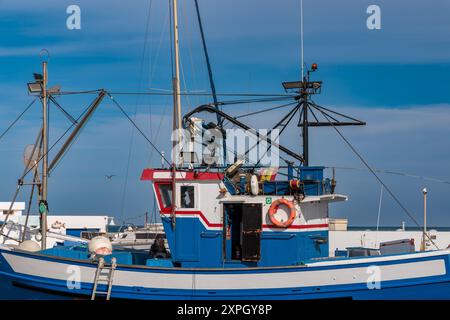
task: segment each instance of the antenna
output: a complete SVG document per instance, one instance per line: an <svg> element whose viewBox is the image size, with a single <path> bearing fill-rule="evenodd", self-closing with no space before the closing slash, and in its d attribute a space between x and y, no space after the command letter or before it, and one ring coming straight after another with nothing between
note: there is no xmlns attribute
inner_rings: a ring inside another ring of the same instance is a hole
<svg viewBox="0 0 450 320"><path fill-rule="evenodd" d="M300 27L301 53L301 78L303 81L304 77L304 39L303 20L303 0L301 0L300 3Z"/></svg>
<svg viewBox="0 0 450 320"><path fill-rule="evenodd" d="M318 70L318 65L314 62L309 69L306 70L306 74L302 81L283 82L282 84L286 92L292 92L299 95L295 98L299 101L297 112L301 115L297 126L302 128L303 166L309 166L309 127L343 126L358 125L365 125L365 122L332 110L316 104L311 98L312 95L320 94L322 85L322 81L317 81L311 80L311 74ZM319 119L317 115L322 115L325 121ZM311 115L312 119L309 119L309 115Z"/></svg>

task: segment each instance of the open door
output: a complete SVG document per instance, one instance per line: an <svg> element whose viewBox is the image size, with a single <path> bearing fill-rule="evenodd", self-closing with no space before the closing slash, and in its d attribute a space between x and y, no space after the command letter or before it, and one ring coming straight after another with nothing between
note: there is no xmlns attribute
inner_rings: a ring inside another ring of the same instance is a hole
<svg viewBox="0 0 450 320"><path fill-rule="evenodd" d="M262 204L243 204L242 227L242 261L259 261L261 255L260 251L261 247L260 246L262 227Z"/></svg>

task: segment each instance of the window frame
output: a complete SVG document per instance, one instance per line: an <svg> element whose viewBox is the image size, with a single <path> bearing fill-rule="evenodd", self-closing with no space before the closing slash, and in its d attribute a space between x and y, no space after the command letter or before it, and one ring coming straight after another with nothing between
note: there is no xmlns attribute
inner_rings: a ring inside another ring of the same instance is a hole
<svg viewBox="0 0 450 320"><path fill-rule="evenodd" d="M185 210L190 211L188 210L197 211L199 210L199 197L198 186L197 184L189 183L182 183L178 185L176 190L177 194L176 201L177 207L181 210ZM192 207L182 207L182 203L181 192L182 187L193 187L194 197L193 196L194 206Z"/></svg>

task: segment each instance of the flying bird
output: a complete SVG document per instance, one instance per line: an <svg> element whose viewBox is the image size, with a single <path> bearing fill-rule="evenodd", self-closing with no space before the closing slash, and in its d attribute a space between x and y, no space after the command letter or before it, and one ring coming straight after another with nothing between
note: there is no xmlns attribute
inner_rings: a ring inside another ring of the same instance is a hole
<svg viewBox="0 0 450 320"><path fill-rule="evenodd" d="M105 175L105 176L107 180L110 180L117 175L113 174L110 174L112 175Z"/></svg>

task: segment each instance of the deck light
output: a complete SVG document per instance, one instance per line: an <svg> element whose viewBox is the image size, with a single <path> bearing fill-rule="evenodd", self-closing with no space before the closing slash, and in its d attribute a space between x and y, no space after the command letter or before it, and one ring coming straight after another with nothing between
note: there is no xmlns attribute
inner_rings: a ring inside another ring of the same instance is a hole
<svg viewBox="0 0 450 320"><path fill-rule="evenodd" d="M41 83L37 82L33 82L31 83L27 83L27 85L29 93L33 94L34 93L40 93L42 91L42 87Z"/></svg>

